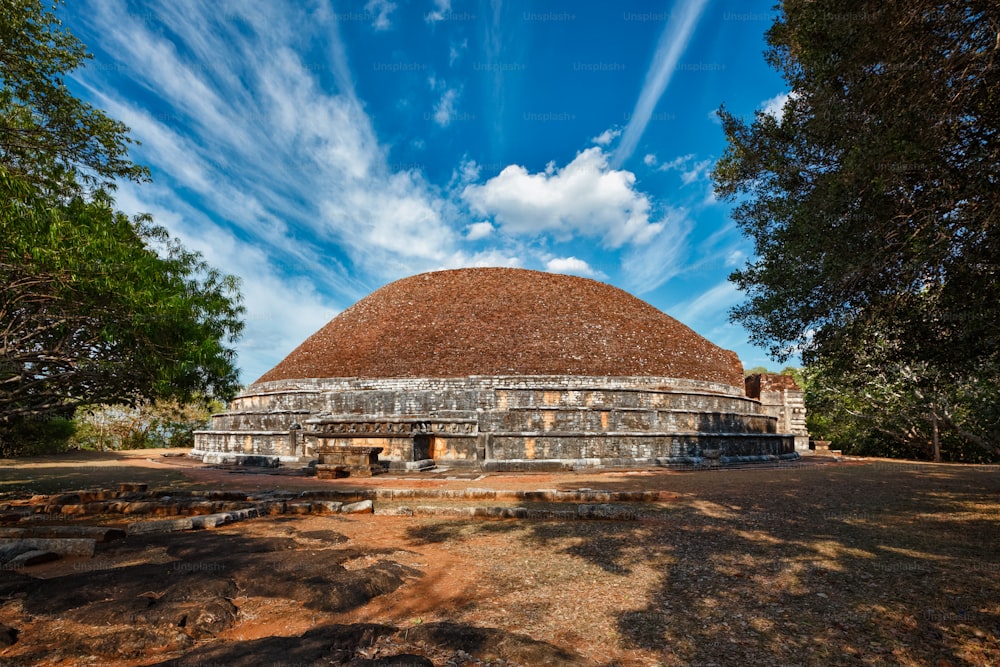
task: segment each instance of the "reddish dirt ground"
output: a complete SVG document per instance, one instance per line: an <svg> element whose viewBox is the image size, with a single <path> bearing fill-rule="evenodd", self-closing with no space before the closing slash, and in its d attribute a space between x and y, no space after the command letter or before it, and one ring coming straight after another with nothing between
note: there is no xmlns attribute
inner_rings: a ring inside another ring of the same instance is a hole
<svg viewBox="0 0 1000 667"><path fill-rule="evenodd" d="M0 574L0 623L18 630L16 643L0 651L0 663L13 665L406 664L731 665L896 665L983 666L1000 664L1000 605L996 584L1000 566L1000 468L814 458L801 465L702 472L648 470L519 475L458 472L336 480L215 468L152 451L9 462L0 469L0 491L16 496L32 485L44 489L108 485L113 479L190 489L296 490L379 488L659 491L659 501L634 505L636 516L617 520L494 520L404 513L421 505L450 509L464 503L431 498L375 503L375 515L274 515L214 529L128 539L100 546L94 559L69 559Z"/></svg>

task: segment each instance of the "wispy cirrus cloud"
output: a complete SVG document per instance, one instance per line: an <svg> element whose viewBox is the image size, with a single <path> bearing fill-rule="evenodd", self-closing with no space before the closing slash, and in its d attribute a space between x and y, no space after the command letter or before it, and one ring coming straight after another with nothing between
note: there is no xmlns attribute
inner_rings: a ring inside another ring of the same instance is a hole
<svg viewBox="0 0 1000 667"><path fill-rule="evenodd" d="M686 210L681 208L672 208L667 210L660 229L648 242L631 247L623 256L622 263L624 286L631 291L640 294L652 292L674 277L686 270L690 251L688 238L694 226Z"/></svg>
<svg viewBox="0 0 1000 667"><path fill-rule="evenodd" d="M684 185L689 185L697 181L706 179L713 163L711 159L695 160L695 154L689 154L677 157L667 162L661 164L655 154L646 154L643 159L644 164L659 171L676 171L680 173L681 180Z"/></svg>
<svg viewBox="0 0 1000 667"><path fill-rule="evenodd" d="M618 126L622 110L579 98L550 97L551 73L530 41L516 38L525 28L548 33L570 53L589 7L565 13L535 12L531 2L497 1L455 14L448 0L356 0L350 12L328 0L299 3L247 3L242 0L82 0L73 9L85 43L99 45L98 65L78 75L88 99L130 125L141 142L134 158L154 167L155 184L145 186L121 185L118 203L128 212L148 211L218 268L242 277L249 310L246 337L240 347L246 380L253 380L326 319L387 281L422 271L465 266L520 266L605 279L642 295L658 289L661 301L673 289L665 283L700 264L709 285L719 278L710 271L739 260L736 243L701 244L717 223L721 207L709 212L696 200L700 187L675 187L706 180L702 146L666 137L677 158L661 164L651 152L635 172L620 166L635 150L663 93L686 82L669 80L709 0L684 0L671 15L627 126ZM635 25L625 25L616 37L630 47L629 71L647 66L648 46L632 44ZM530 122L523 110L558 111L561 121ZM582 120L584 104L601 121ZM663 138L664 122L649 128ZM579 50L580 63L594 54ZM680 183L662 172L677 171Z"/></svg>
<svg viewBox="0 0 1000 667"><path fill-rule="evenodd" d="M612 164L619 166L632 156L649 122L657 103L669 85L681 57L687 48L689 43L709 0L682 0L672 14L661 35L655 54L629 121L624 130L618 146L613 155Z"/></svg>
<svg viewBox="0 0 1000 667"><path fill-rule="evenodd" d="M435 0L434 4L435 8L425 16L425 21L432 23L443 21L451 10L451 4L450 0Z"/></svg>
<svg viewBox="0 0 1000 667"><path fill-rule="evenodd" d="M728 312L728 309L742 300L743 296L733 282L725 281L715 285L694 298L676 305L670 309L671 314L681 321L689 324L695 324L707 316L714 316L721 312Z"/></svg>
<svg viewBox="0 0 1000 667"><path fill-rule="evenodd" d="M455 116L456 110L455 106L458 93L456 89L452 88L446 90L442 95L438 103L435 107L434 115L433 116L436 123L441 127L447 127Z"/></svg>
<svg viewBox="0 0 1000 667"><path fill-rule="evenodd" d="M135 152L137 160L156 165L156 186L132 190L119 200L125 211L152 211L191 247L209 249L219 268L241 276L253 311L278 310L270 316L248 319L246 338L253 340L301 339L302 304L309 304L309 313L336 311L387 280L423 270L481 263L511 263L501 248L475 253L464 250L455 206L415 168L393 170L371 122L354 92L343 46L337 39L337 18L328 5L319 3L312 13L279 11L268 3L250 6L233 2L227 23L217 20L218 8L193 2L180 9L170 2L157 7L156 14L131 15L125 3L103 0L89 5L88 21L122 66L80 73L80 82L112 115L125 121L142 144ZM319 69L299 50L311 34L322 34L329 44L329 67ZM138 85L156 93L154 105L140 106L119 94L120 88ZM261 358L263 369L244 359L248 376L262 371L289 349ZM244 252L218 252L227 239L238 240ZM307 295L292 276L309 274L312 290ZM265 334L266 328L285 325L288 335ZM275 301L263 298L273 293L297 296ZM387 14L392 9L382 4L372 8ZM320 81L332 72L334 86Z"/></svg>
<svg viewBox="0 0 1000 667"><path fill-rule="evenodd" d="M372 27L376 30L388 30L391 26L390 15L396 8L396 4L388 0L369 0L365 6L365 10L372 15Z"/></svg>

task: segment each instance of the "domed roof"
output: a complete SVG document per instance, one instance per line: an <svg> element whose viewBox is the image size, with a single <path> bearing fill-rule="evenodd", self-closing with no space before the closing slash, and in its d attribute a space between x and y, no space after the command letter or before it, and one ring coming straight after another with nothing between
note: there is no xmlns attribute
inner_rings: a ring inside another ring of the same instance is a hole
<svg viewBox="0 0 1000 667"><path fill-rule="evenodd" d="M714 382L743 386L742 367L736 353L715 346L686 326L638 298L605 283L579 277L508 268L472 268L420 274L388 284L342 312L256 382L330 377L391 378L499 375L661 376Z"/></svg>

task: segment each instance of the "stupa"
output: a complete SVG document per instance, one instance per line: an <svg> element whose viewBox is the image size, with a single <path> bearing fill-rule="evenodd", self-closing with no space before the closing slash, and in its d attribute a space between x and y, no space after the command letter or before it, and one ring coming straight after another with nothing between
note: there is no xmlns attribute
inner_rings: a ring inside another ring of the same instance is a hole
<svg viewBox="0 0 1000 667"><path fill-rule="evenodd" d="M329 444L382 448L379 459L391 469L474 466L484 470L548 469L587 466L708 466L798 458L792 433L778 433L779 419L746 394L741 364L735 352L722 349L649 304L613 286L585 278L510 268L473 268L420 274L388 284L341 313L235 398L226 413L213 415L210 430L196 432L193 455L209 462L298 462L314 458L318 449Z"/></svg>

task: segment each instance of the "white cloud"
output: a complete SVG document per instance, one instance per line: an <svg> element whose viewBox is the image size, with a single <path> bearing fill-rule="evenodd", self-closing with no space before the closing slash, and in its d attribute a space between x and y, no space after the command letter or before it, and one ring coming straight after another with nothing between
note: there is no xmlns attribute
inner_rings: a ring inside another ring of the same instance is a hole
<svg viewBox="0 0 1000 667"><path fill-rule="evenodd" d="M449 187L452 188L459 184L463 185L475 182L480 178L481 168L478 163L474 160L466 158L462 160L458 168L453 170L451 180Z"/></svg>
<svg viewBox="0 0 1000 667"><path fill-rule="evenodd" d="M703 160L692 165L690 169L683 170L681 174L681 179L684 184L688 185L696 181L707 178L712 162L711 160Z"/></svg>
<svg viewBox="0 0 1000 667"><path fill-rule="evenodd" d="M693 226L684 209L672 209L667 212L662 229L645 244L634 246L622 256L622 269L626 288L637 294L651 292L687 269L687 259L689 252L687 238Z"/></svg>
<svg viewBox="0 0 1000 667"><path fill-rule="evenodd" d="M425 20L430 23L438 22L444 20L451 8L451 4L450 0L435 0L435 9L426 15Z"/></svg>
<svg viewBox="0 0 1000 667"><path fill-rule="evenodd" d="M437 124L442 127L447 127L451 122L455 115L455 103L458 92L454 89L447 89L444 93L435 108L434 119Z"/></svg>
<svg viewBox="0 0 1000 667"><path fill-rule="evenodd" d="M759 105L759 109L765 114L774 118L780 120L785 106L788 101L796 97L796 93L790 92L788 93L780 93L773 97L766 100Z"/></svg>
<svg viewBox="0 0 1000 667"><path fill-rule="evenodd" d="M550 259L546 264L546 271L553 273L569 274L590 277L601 276L600 272L596 271L585 261L572 256L570 257Z"/></svg>
<svg viewBox="0 0 1000 667"><path fill-rule="evenodd" d="M672 316L681 321L689 324L697 321L706 315L714 317L721 313L727 313L728 309L742 300L743 296L736 286L727 280L716 285L698 296L671 309Z"/></svg>
<svg viewBox="0 0 1000 667"><path fill-rule="evenodd" d="M592 143L603 146L606 146L621 134L621 129L615 128L606 130L596 137L591 139Z"/></svg>
<svg viewBox="0 0 1000 667"><path fill-rule="evenodd" d="M495 230L493 224L487 221L483 221L468 225L466 228L466 240L472 241L485 238L491 235Z"/></svg>
<svg viewBox="0 0 1000 667"><path fill-rule="evenodd" d="M706 178L713 162L708 159L692 163L695 157L694 153L682 156L678 156L669 162L663 163L658 165L658 161L655 155L649 154L644 157L644 163L648 166L655 167L657 171L668 171L675 170L681 172L681 179L684 185L688 185L696 181Z"/></svg>
<svg viewBox="0 0 1000 667"><path fill-rule="evenodd" d="M454 266L457 267L465 266L480 267L501 267L518 268L522 266L522 259L497 250L489 250L479 253L477 253L468 258L460 257Z"/></svg>
<svg viewBox="0 0 1000 667"><path fill-rule="evenodd" d="M365 6L365 11L373 15L373 19L372 26L377 30L388 30L391 26L389 15L396 9L396 4L388 0L369 0Z"/></svg>
<svg viewBox="0 0 1000 667"><path fill-rule="evenodd" d="M245 380L255 379L336 312L389 280L427 270L468 266L525 266L598 277L591 242L556 248L556 243L586 237L621 252L620 281L637 293L649 292L685 269L690 223L683 211L661 210L637 185L634 173L611 165L606 147L621 139L618 129L607 130L567 163L535 172L512 164L492 178L498 168L464 160L444 187L429 184L420 168L392 166L388 156L398 148L381 143L363 102L357 98L335 15L329 3L310 3L306 9L271 3L232 4L241 21L221 22L212 3L150 5L155 17L140 20L119 0L91 0L86 6L86 23L125 67L83 70L79 78L102 108L129 124L142 145L132 149L137 161L155 165L156 182L133 191L127 183L117 192L124 211L150 211L190 248L203 251L210 264L243 278L248 310L246 337L239 345ZM466 100L461 88L450 90L439 73L432 89L441 121L454 122L455 107ZM122 98L122 78L155 94L155 106L144 108ZM365 6L387 30L395 3L380 1ZM324 69L313 67L308 48L322 38L330 55ZM667 162L682 175L699 170L693 155ZM499 56L499 37L483 46L494 63ZM498 2L490 24L499 32Z"/></svg>
<svg viewBox="0 0 1000 667"><path fill-rule="evenodd" d="M249 313L246 338L239 345L245 381L254 379L308 333L324 323L335 309L347 305L387 280L443 266L503 264L519 261L508 253L468 255L457 248L464 240L457 206L428 183L418 169L393 170L362 103L355 96L334 15L318 5L314 12L268 4L240 5L241 21L219 24L212 4L191 5L181 12L171 2L155 6L156 20L142 20L116 0L99 0L87 4L87 26L101 37L129 67L82 70L78 79L100 106L128 124L142 145L132 149L136 161L156 165L156 183L143 186L141 201L124 184L116 195L121 203L130 195L136 212L147 210L194 249L203 250L211 265L243 278ZM320 36L327 42L336 89L323 89L318 72L298 49ZM126 72L133 84L157 93L155 113L120 96L119 73ZM369 3L369 8L388 14L391 3Z"/></svg>
<svg viewBox="0 0 1000 667"><path fill-rule="evenodd" d="M449 48L449 66L453 66L458 60L462 54L468 47L468 38L462 40L462 42L457 44L452 43Z"/></svg>
<svg viewBox="0 0 1000 667"><path fill-rule="evenodd" d="M463 190L462 197L476 213L493 217L508 233L534 236L551 233L558 241L566 241L577 235L601 238L606 247L617 248L627 243L643 243L655 236L663 224L650 221L650 202L647 196L635 189L635 175L629 171L610 169L606 155L598 146L579 152L572 162L559 169L551 162L543 173L530 173L522 166L510 165L484 184L470 184Z"/></svg>
<svg viewBox="0 0 1000 667"><path fill-rule="evenodd" d="M675 6L661 35L655 54L629 122L625 129L620 143L614 155L613 164L619 166L633 154L659 100L669 84L680 58L684 53L709 0L681 0L679 8Z"/></svg>

